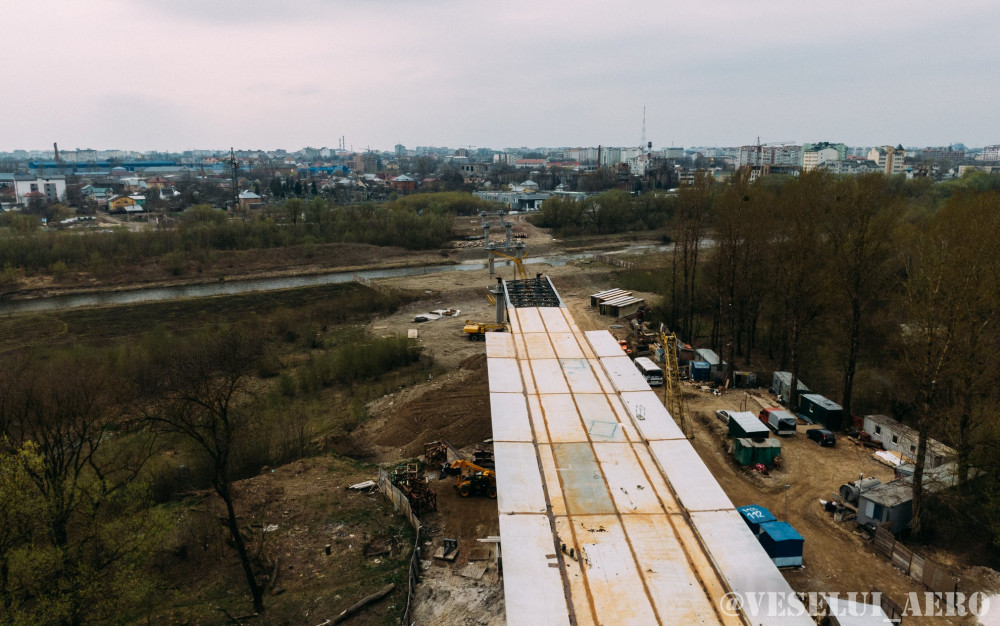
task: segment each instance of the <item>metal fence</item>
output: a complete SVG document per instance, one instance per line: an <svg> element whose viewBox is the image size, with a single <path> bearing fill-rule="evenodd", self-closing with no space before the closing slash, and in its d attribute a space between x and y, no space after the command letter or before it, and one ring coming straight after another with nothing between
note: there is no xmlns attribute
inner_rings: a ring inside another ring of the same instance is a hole
<svg viewBox="0 0 1000 626"><path fill-rule="evenodd" d="M383 469L379 469L377 483L380 490L393 504L396 511L401 512L415 530L415 539L408 572L408 579L407 600L403 618L403 624L410 624L410 614L417 583L419 582L420 566L421 527L419 519L413 511L407 498L391 481L391 475Z"/></svg>
<svg viewBox="0 0 1000 626"><path fill-rule="evenodd" d="M873 544L877 551L888 557L895 566L936 594L942 594L946 602L952 602L958 589L958 578L950 575L944 567L916 553L898 542L893 534L884 528L877 527L873 536Z"/></svg>

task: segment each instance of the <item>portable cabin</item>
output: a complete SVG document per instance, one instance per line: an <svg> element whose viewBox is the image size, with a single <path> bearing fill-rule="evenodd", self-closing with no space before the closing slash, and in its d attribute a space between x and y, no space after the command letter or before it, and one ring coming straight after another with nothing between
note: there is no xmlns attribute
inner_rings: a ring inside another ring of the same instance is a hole
<svg viewBox="0 0 1000 626"><path fill-rule="evenodd" d="M802 566L804 539L789 523L781 521L774 521L761 524L758 540L776 566L781 567L798 567Z"/></svg>
<svg viewBox="0 0 1000 626"><path fill-rule="evenodd" d="M857 523L862 524L873 523L877 525L888 524L890 531L894 534L899 534L906 528L912 517L912 486L903 479L897 479L877 486L860 493L857 510Z"/></svg>
<svg viewBox="0 0 1000 626"><path fill-rule="evenodd" d="M838 431L842 428L843 410L840 405L818 394L802 394L800 398L799 412L808 418L811 422L822 424L830 431Z"/></svg>
<svg viewBox="0 0 1000 626"><path fill-rule="evenodd" d="M769 467L773 465L775 460L781 453L781 440L774 438L756 440L748 438L736 438L734 444L734 457L741 466L745 466L759 463Z"/></svg>
<svg viewBox="0 0 1000 626"><path fill-rule="evenodd" d="M711 371L710 375L712 379L719 378L725 374L726 363L720 359L718 355L711 349L703 348L695 351L697 360L709 363Z"/></svg>
<svg viewBox="0 0 1000 626"><path fill-rule="evenodd" d="M791 373L786 371L777 371L773 373L770 391L779 397L780 401L784 404L788 404L790 400L791 380ZM799 379L796 386L799 394L808 393L810 389Z"/></svg>
<svg viewBox="0 0 1000 626"><path fill-rule="evenodd" d="M756 373L747 371L735 371L733 385L736 388L755 388L758 386Z"/></svg>
<svg viewBox="0 0 1000 626"><path fill-rule="evenodd" d="M709 381L711 378L711 367L709 363L702 361L690 361L690 375L692 380L697 381Z"/></svg>
<svg viewBox="0 0 1000 626"><path fill-rule="evenodd" d="M729 436L738 438L765 439L769 437L770 431L765 425L761 423L753 413L747 411L739 412L729 411L728 430Z"/></svg>
<svg viewBox="0 0 1000 626"><path fill-rule="evenodd" d="M868 415L863 418L863 430L870 435L873 441L880 442L885 449L897 452L904 457L915 461L919 437L917 431L886 415ZM956 455L956 451L952 448L932 439L928 439L925 460L925 467L932 468L938 467Z"/></svg>
<svg viewBox="0 0 1000 626"><path fill-rule="evenodd" d="M755 537L760 534L760 524L777 521L776 517L767 509L760 505L753 504L737 507L737 510L749 527Z"/></svg>

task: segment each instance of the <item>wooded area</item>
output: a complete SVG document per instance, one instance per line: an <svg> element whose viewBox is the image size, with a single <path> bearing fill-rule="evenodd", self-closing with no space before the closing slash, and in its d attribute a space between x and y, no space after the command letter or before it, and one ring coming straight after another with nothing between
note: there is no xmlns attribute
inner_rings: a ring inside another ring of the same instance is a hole
<svg viewBox="0 0 1000 626"><path fill-rule="evenodd" d="M11 337L0 341L5 363L0 378L0 623L119 623L135 620L161 590L152 564L170 535L178 533L176 505L198 490L211 489L224 506L223 520L235 557L239 559L254 612L266 611L264 591L277 556L266 551L262 535L247 524L256 512L236 510L233 482L316 452L314 437L352 428L361 417L354 409L385 390L372 382L389 372L405 373L418 359L424 362L409 375L425 380L431 363L405 336L367 337L358 327L332 324L365 319L374 312L390 310L406 299L399 293L381 295L354 284L327 287L332 299L295 308L243 309L235 300L226 324L175 325L170 333L163 327L135 336L108 337L79 328L71 345L24 346ZM201 317L199 307L190 305L184 316ZM137 307L152 313L155 304Z"/></svg>
<svg viewBox="0 0 1000 626"><path fill-rule="evenodd" d="M977 173L952 183L937 185L882 176L835 177L818 171L791 178L767 177L753 183L745 173L719 184L703 177L671 198L672 208L668 228L675 246L659 270L623 273L624 287L659 293L663 302L656 314L686 340L713 348L728 364L730 380L734 370L785 370L800 378L842 405L848 414L887 413L920 431L920 445L916 453L914 535L931 537L933 521L924 516L923 463L927 437L938 439L956 448L961 498L941 497L944 518L960 510L971 528L989 528L995 543L1000 540L1000 465L995 454L1000 442L1000 424L994 408L1000 399L998 359L1000 294L1000 269L995 252L1000 243L1000 176Z"/></svg>

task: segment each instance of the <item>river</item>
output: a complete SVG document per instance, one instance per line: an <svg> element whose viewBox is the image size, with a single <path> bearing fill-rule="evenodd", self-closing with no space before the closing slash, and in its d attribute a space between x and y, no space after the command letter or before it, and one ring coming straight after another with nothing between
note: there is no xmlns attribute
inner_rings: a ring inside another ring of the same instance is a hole
<svg viewBox="0 0 1000 626"><path fill-rule="evenodd" d="M386 269L361 270L350 272L335 272L312 275L240 280L177 286L142 288L114 291L48 296L0 303L0 315L61 310L89 306L110 306L148 302L228 295L351 282L355 276L372 280L386 278L432 274L445 272L486 270L487 264L486 260L473 260L455 264L417 266ZM590 251L574 253L559 253L526 258L523 264L546 264L552 266L562 266L572 261L602 255L613 255L641 251L658 252L671 250L671 245L639 245L621 250L611 251ZM497 264L510 262L498 259Z"/></svg>

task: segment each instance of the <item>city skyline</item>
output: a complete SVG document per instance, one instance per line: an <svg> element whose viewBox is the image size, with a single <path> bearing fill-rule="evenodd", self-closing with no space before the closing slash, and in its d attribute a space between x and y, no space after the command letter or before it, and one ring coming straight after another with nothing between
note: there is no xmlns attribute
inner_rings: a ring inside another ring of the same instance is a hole
<svg viewBox="0 0 1000 626"><path fill-rule="evenodd" d="M260 1L170 2L103 0L84 4L47 0L9 9L14 62L7 66L8 77L18 88L5 107L7 121L0 151L86 148L176 152L199 149L335 147L343 136L346 148L392 150L393 145L473 147L639 145L645 106L646 139L658 147L735 146L755 143L835 141L855 145L945 146L960 142L972 147L993 144L1000 83L989 79L1000 60L993 38L1000 7L987 1L948 5L896 2L817 5L788 2L645 3L623 6L592 2L533 4L518 1L497 8L444 0L415 4L387 0L356 5L308 0L289 6Z"/></svg>

